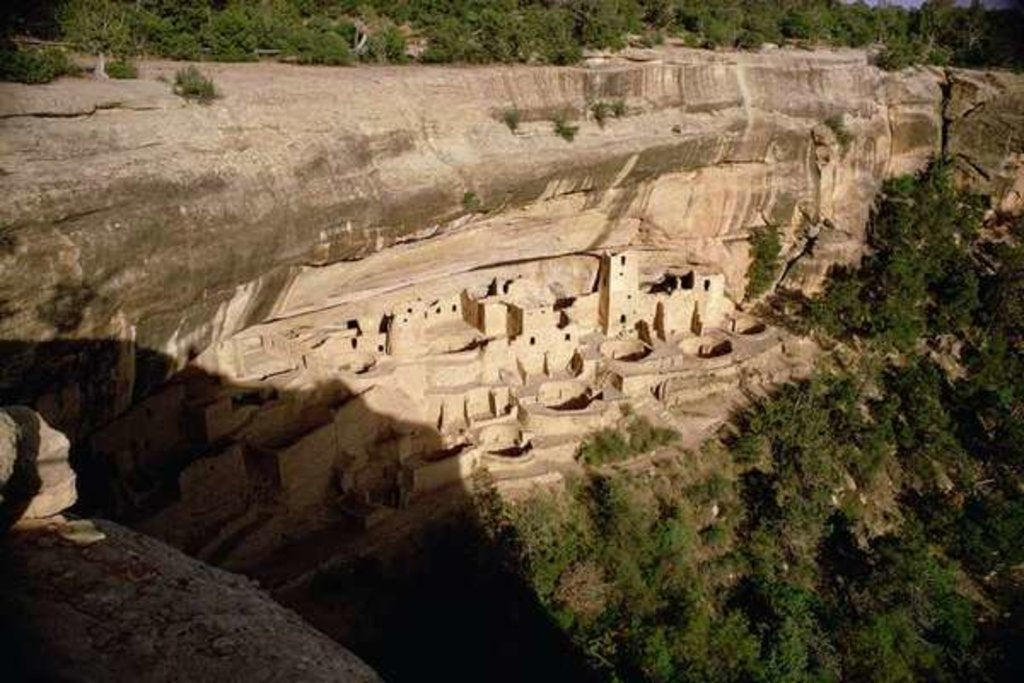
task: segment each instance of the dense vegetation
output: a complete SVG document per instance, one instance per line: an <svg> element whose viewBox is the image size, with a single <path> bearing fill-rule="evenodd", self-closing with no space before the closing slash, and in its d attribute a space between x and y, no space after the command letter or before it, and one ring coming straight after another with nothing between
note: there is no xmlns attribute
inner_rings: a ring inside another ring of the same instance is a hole
<svg viewBox="0 0 1024 683"><path fill-rule="evenodd" d="M1024 34L1024 13L1014 10L987 11L979 4L957 8L951 0L929 0L918 10L826 0L183 0L15 0L0 10L8 38L17 35L62 39L91 54L152 55L191 60L250 61L265 55L310 64L347 64L354 61L403 62L412 54L424 62L536 62L562 64L578 62L584 48L622 48L629 42L650 46L674 35L695 47L759 48L765 42L852 46L885 45L878 62L887 69L916 63L1013 66L1024 65L1020 36ZM10 45L0 57L6 79L21 72Z"/></svg>
<svg viewBox="0 0 1024 683"><path fill-rule="evenodd" d="M71 75L78 72L65 52L57 48L50 47L44 49L28 51L0 51L0 80L9 81L17 81L31 84L38 83L46 83L62 75Z"/></svg>
<svg viewBox="0 0 1024 683"><path fill-rule="evenodd" d="M767 225L753 230L750 237L751 251L751 260L747 273L747 280L746 297L755 298L766 292L772 285L779 274L780 264L779 259L782 247L780 231L775 226Z"/></svg>
<svg viewBox="0 0 1024 683"><path fill-rule="evenodd" d="M679 434L671 429L654 426L645 417L630 415L624 429L605 428L592 434L580 445L576 456L580 462L595 466L620 461L636 455L649 452L656 448L678 440Z"/></svg>
<svg viewBox="0 0 1024 683"><path fill-rule="evenodd" d="M595 470L571 484L569 496L549 495L513 506L491 505L485 515L494 538L546 610L603 679L644 681L1021 680L1024 627L1024 222L996 227L982 223L984 200L955 189L945 164L936 164L919 178L902 178L887 185L871 227L872 254L858 271L837 271L822 298L809 302L797 324L820 334L835 350L813 379L784 386L737 417L735 432L722 443L708 443L701 454L670 454L643 472ZM628 453L630 437L601 433L584 446L584 453Z"/></svg>

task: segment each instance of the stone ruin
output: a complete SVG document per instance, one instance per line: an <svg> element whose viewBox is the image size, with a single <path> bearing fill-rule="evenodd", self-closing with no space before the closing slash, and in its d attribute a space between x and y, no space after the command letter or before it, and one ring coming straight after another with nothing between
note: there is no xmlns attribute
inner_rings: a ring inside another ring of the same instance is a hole
<svg viewBox="0 0 1024 683"><path fill-rule="evenodd" d="M325 510L340 511L367 524L423 495L464 480L485 467L500 484L541 480L573 464L578 444L589 432L618 424L626 407L677 429L696 444L709 420L675 418L669 408L704 399L722 383L735 387L748 365L783 346L782 335L739 311L727 296L722 273L674 262L673 252L640 250L576 254L485 268L366 296L360 300L281 317L241 332L204 351L178 379L94 436L91 448L109 460L129 504L143 504L156 488L159 473L177 461L179 498L163 531L172 535L188 528L191 537L177 540L195 551L252 522L261 502L275 504L294 525L313 526Z"/></svg>

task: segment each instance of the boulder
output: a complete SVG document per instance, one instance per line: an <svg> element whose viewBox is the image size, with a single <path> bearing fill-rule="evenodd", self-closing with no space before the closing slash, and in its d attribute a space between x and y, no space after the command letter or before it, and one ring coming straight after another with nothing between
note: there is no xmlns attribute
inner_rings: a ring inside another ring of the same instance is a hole
<svg viewBox="0 0 1024 683"><path fill-rule="evenodd" d="M39 414L27 407L11 406L0 409L0 519L9 524L24 519L39 519L54 516L74 504L77 498L75 473L69 462L69 441L62 433L52 428Z"/></svg>
<svg viewBox="0 0 1024 683"><path fill-rule="evenodd" d="M14 467L17 460L17 444L18 428L12 417L4 412L0 412L0 505L4 504L5 498L4 494L7 482L11 479L14 472Z"/></svg>
<svg viewBox="0 0 1024 683"><path fill-rule="evenodd" d="M0 629L3 636L3 681L50 681L245 682L300 681L304 682L379 683L378 675L356 656L277 603L249 579L208 566L152 539L105 520L42 524L0 539Z"/></svg>

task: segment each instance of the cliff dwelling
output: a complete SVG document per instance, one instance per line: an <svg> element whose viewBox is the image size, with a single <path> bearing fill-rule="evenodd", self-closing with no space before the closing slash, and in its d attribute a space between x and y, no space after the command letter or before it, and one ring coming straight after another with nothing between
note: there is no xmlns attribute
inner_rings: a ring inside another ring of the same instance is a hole
<svg viewBox="0 0 1024 683"><path fill-rule="evenodd" d="M524 0L513 2L14 0L0 29L0 603L4 681L570 681L1024 680L1024 160L1024 2L772 0Z"/></svg>
<svg viewBox="0 0 1024 683"><path fill-rule="evenodd" d="M680 433L686 444L698 444L727 417L730 404L714 402L716 392L738 389L747 378L774 371L788 374L807 360L800 344L740 311L727 295L723 273L689 264L666 250L603 250L481 268L453 276L402 287L358 301L279 317L242 331L203 352L172 384L92 437L93 450L113 464L126 505L143 506L156 491L154 473L178 461L180 500L157 516L153 527L190 547L213 543L263 502L275 504L275 521L255 546L274 545L279 530L315 527L325 514L342 514L367 525L425 495L462 482L484 469L506 490L559 481L563 470L573 467L579 441L597 430L614 427L633 411ZM151 431L145 420L162 415L161 434L179 433L157 445L138 437ZM291 290L301 290L308 285L300 273Z"/></svg>

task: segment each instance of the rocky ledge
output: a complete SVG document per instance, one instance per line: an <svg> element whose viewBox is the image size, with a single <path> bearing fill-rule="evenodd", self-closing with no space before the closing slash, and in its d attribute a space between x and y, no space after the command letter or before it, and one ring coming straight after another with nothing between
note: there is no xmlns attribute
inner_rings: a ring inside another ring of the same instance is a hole
<svg viewBox="0 0 1024 683"><path fill-rule="evenodd" d="M107 521L57 523L14 534L4 541L0 600L5 646L5 675L11 680L108 681L296 681L367 682L380 680L366 664L267 596L248 579L204 565L159 542Z"/></svg>

